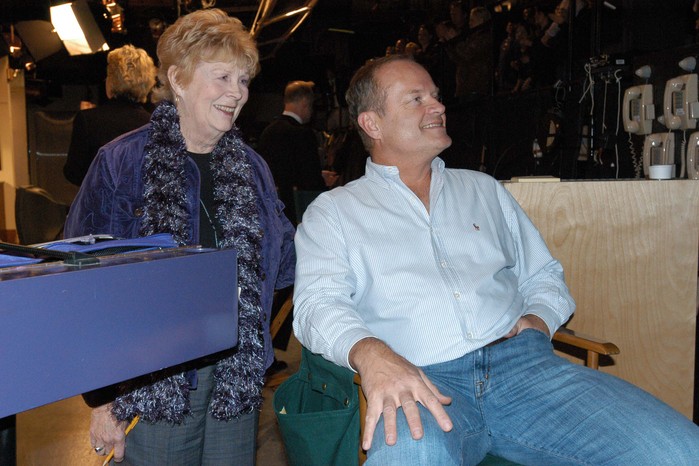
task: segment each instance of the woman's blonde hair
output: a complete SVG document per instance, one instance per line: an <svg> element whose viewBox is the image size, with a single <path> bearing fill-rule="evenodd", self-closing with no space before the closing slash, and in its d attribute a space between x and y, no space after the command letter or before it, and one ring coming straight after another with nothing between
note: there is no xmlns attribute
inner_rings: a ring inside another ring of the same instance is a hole
<svg viewBox="0 0 699 466"><path fill-rule="evenodd" d="M107 77L106 86L109 97L121 97L144 104L156 82L156 75L157 71L153 61L145 50L129 45L125 45L110 52L107 57Z"/></svg>
<svg viewBox="0 0 699 466"><path fill-rule="evenodd" d="M196 11L181 17L163 33L158 42L157 53L160 64L158 75L159 85L154 91L154 100L168 100L174 102L174 93L167 75L169 68L173 66L177 67L176 79L179 86L186 86L191 82L196 66L203 61L220 61L231 62L236 66L247 70L251 79L259 72L259 54L255 43L248 31L238 19L230 16L220 9L206 9Z"/></svg>

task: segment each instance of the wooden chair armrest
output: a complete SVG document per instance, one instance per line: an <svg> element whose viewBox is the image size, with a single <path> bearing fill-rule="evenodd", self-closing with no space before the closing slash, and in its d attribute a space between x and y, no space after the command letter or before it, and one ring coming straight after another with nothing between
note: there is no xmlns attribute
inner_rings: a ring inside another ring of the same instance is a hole
<svg viewBox="0 0 699 466"><path fill-rule="evenodd" d="M292 313L293 307L293 293L291 293L281 306L279 311L270 324L270 330L271 338L274 339L287 318ZM284 371L283 372L277 373L265 378L265 387L277 387L287 379L290 375L288 372Z"/></svg>
<svg viewBox="0 0 699 466"><path fill-rule="evenodd" d="M360 437L359 460L359 464L362 465L366 460L366 453L361 446L361 442L364 430L364 426L366 414L367 406L367 402L361 386L361 378L359 374L355 372L354 378L354 382L358 387L359 406L360 424Z"/></svg>
<svg viewBox="0 0 699 466"><path fill-rule="evenodd" d="M560 328L553 336L554 341L562 343L585 350L587 353L586 365L596 370L599 365L599 355L612 355L619 354L620 350L614 343L602 340L565 328Z"/></svg>
<svg viewBox="0 0 699 466"><path fill-rule="evenodd" d="M289 296L282 305L278 313L273 320L270 325L270 332L272 339L276 336L279 330L293 309L293 294L290 294Z"/></svg>
<svg viewBox="0 0 699 466"><path fill-rule="evenodd" d="M554 335L553 340L587 350L597 352L595 353L606 355L612 355L619 354L620 350L614 343L606 341L565 328L560 328Z"/></svg>

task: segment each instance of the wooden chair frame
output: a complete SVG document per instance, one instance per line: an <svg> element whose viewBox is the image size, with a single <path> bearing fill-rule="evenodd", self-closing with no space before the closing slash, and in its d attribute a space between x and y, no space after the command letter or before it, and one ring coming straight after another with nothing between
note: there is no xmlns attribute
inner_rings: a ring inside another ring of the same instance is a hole
<svg viewBox="0 0 699 466"><path fill-rule="evenodd" d="M270 333L273 340L288 317L292 314L293 308L293 292L291 292L280 308L280 310L270 324ZM291 374L285 372L281 372L270 376L265 382L266 387L276 387L285 381Z"/></svg>

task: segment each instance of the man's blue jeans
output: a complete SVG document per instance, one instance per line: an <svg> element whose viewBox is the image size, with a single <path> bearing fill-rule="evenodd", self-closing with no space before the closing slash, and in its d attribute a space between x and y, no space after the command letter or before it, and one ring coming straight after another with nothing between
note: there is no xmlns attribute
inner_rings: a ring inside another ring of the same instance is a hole
<svg viewBox="0 0 699 466"><path fill-rule="evenodd" d="M644 391L616 377L572 363L555 355L549 338L538 330L528 329L517 336L494 346L482 348L455 360L421 368L442 393L453 398L451 405L445 407L454 424L452 432L443 433L429 412L420 405L420 413L425 432L423 440L413 441L401 409L398 414L398 440L395 446L385 445L382 421L377 427L366 465L476 465L489 453L523 464L538 465L616 465L630 466L651 465L699 465L699 428L682 415Z"/></svg>

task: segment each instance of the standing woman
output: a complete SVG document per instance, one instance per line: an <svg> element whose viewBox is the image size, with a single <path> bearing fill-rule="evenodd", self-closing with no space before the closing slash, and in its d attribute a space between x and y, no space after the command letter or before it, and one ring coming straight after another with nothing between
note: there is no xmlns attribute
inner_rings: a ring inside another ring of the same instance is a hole
<svg viewBox="0 0 699 466"><path fill-rule="evenodd" d="M100 232L128 238L163 232L171 233L179 243L236 249L238 254L239 316L238 345L232 350L148 376L145 386L143 380L128 382L85 398L93 408L90 432L91 443L98 454L105 455L114 447L116 462L124 458L134 465L167 464L190 465L246 465L255 463L255 443L265 369L274 361L269 329L269 320L274 289L292 285L294 276L293 228L284 215L270 171L260 156L244 143L234 123L248 97L248 84L259 68L257 47L240 21L217 9L207 9L181 17L162 34L157 46L160 85L154 96L162 100L153 113L150 123L113 141L101 148L72 207L65 227L68 237ZM141 420L129 435L125 453L124 426L138 414Z"/></svg>

